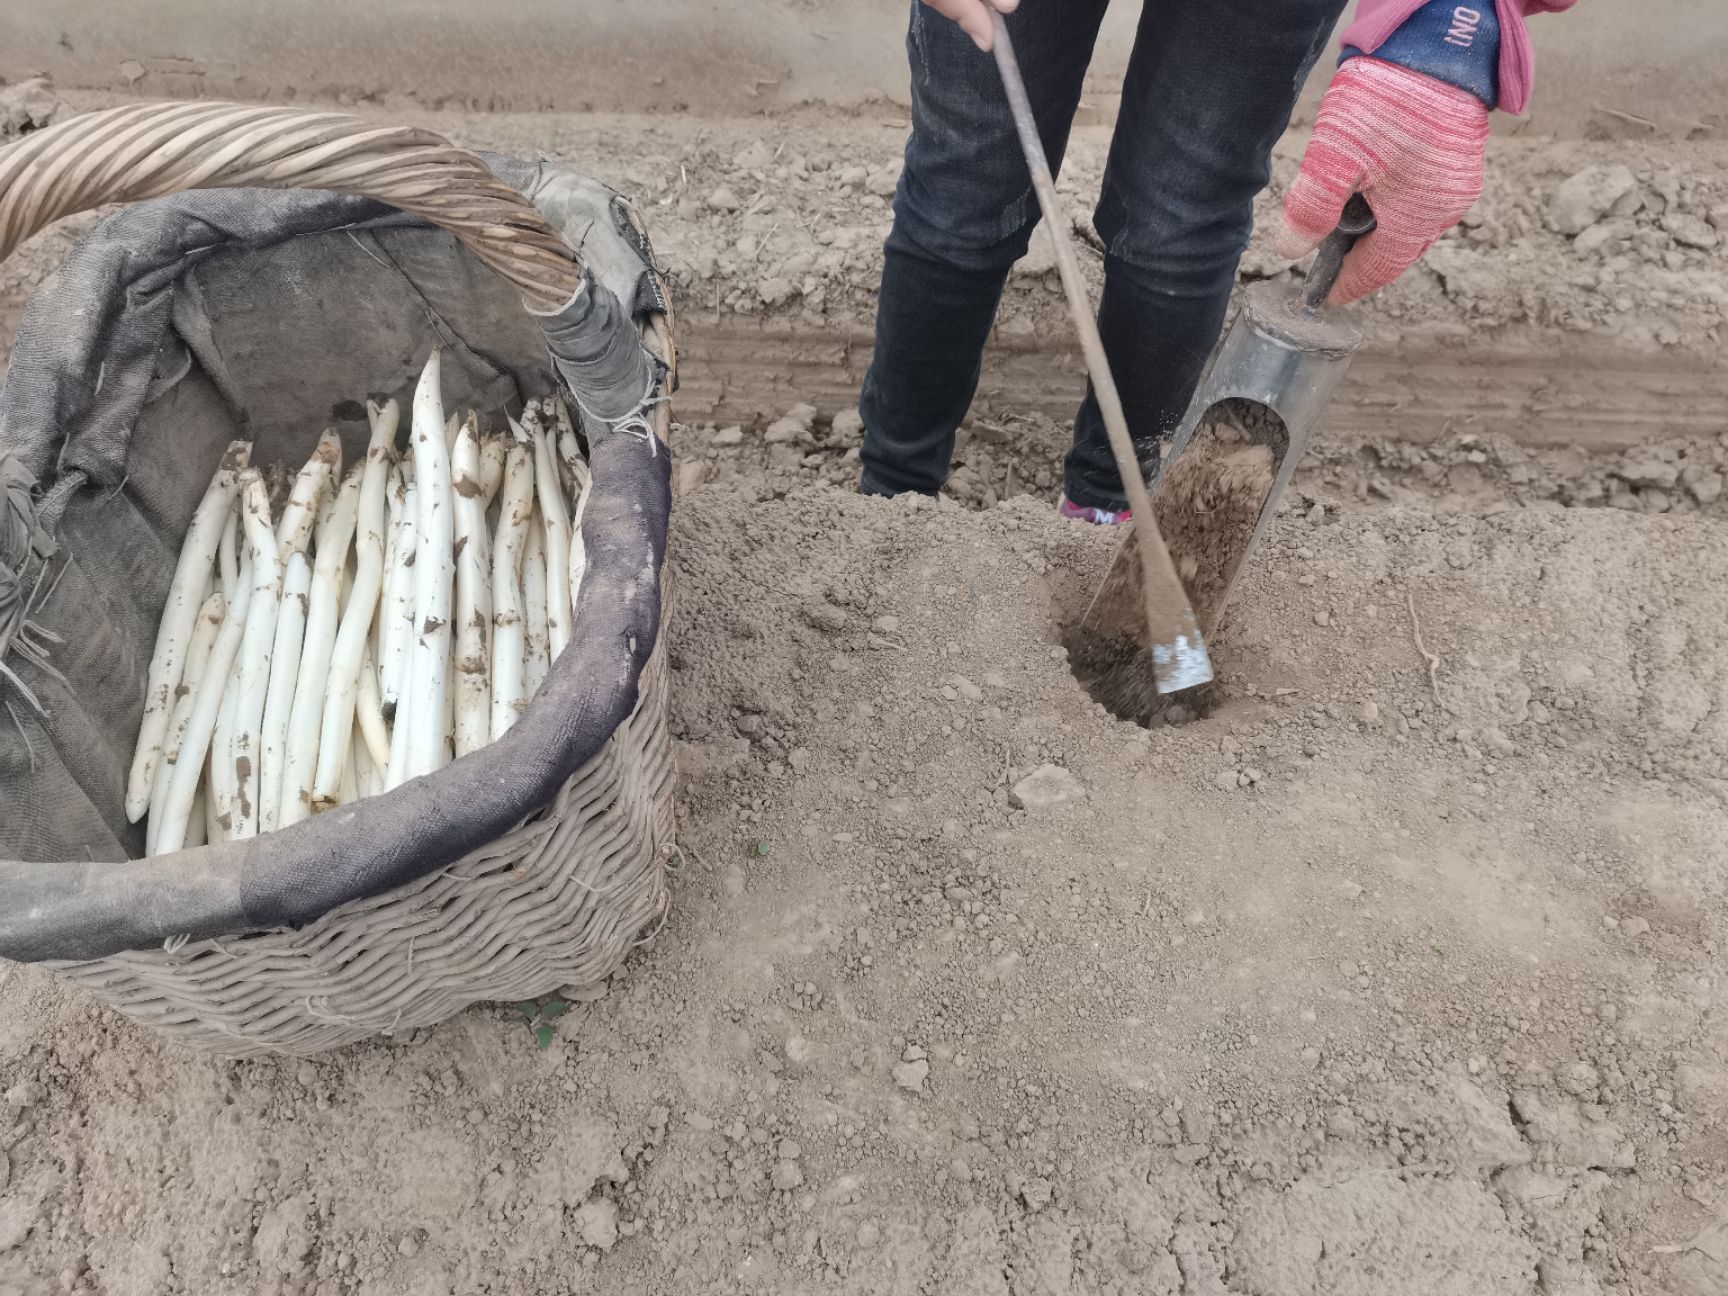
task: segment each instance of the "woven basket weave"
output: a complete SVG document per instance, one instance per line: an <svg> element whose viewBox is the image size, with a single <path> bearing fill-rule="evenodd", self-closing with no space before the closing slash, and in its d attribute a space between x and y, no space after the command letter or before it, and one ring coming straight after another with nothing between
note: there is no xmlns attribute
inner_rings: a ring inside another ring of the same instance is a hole
<svg viewBox="0 0 1728 1296"><path fill-rule="evenodd" d="M667 676L663 635L640 678L637 706L590 762L567 781L550 805L486 847L416 882L333 910L302 929L251 933L50 966L130 1017L180 1042L227 1056L314 1053L367 1037L433 1024L480 1000L520 1000L597 982L612 974L667 909L667 865L674 842L673 768L665 715ZM0 154L0 258L54 219L78 210L203 187L324 188L373 197L442 225L515 287L528 310L545 313L569 300L583 273L576 255L530 203L493 176L479 159L424 131L380 126L343 115L217 104L139 105L85 116L31 136ZM643 327L644 342L671 368L674 363L669 320L656 314ZM654 432L664 441L670 416L663 400L648 412Z"/></svg>
<svg viewBox="0 0 1728 1296"><path fill-rule="evenodd" d="M451 868L373 899L341 907L304 929L194 942L178 949L134 952L82 963L50 964L130 1017L177 1040L221 1055L312 1054L371 1036L438 1023L478 1000L526 1000L568 986L589 986L609 976L666 909L666 851L673 839L673 768L665 718L665 640L642 677L640 703L595 760L568 781L547 811Z"/></svg>

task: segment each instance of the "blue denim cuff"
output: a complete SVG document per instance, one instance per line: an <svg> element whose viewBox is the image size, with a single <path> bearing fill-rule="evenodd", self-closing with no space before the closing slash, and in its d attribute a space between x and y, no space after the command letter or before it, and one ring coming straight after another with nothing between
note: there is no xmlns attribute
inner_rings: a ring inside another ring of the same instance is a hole
<svg viewBox="0 0 1728 1296"><path fill-rule="evenodd" d="M1411 69L1457 87L1479 98L1489 109L1497 108L1500 25L1494 0L1478 0L1479 7L1450 0L1429 0L1377 48L1370 52L1346 45L1339 63L1364 54Z"/></svg>

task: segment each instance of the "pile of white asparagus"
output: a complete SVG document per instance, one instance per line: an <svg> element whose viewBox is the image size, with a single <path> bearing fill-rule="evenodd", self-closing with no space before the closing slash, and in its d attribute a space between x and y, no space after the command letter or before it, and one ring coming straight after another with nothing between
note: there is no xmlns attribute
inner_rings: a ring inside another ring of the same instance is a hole
<svg viewBox="0 0 1728 1296"><path fill-rule="evenodd" d="M522 712L571 636L576 599L587 564L580 529L591 480L567 411L557 398L531 403L506 434L481 435L476 414L445 420L436 350L420 376L413 402L409 452L398 453L398 403L367 404L371 436L366 458L343 472L340 439L328 430L295 478L278 518L248 442L231 443L192 520L169 592L147 678L146 706L126 793L129 821L145 817L148 855L269 832L426 774L502 736Z"/></svg>

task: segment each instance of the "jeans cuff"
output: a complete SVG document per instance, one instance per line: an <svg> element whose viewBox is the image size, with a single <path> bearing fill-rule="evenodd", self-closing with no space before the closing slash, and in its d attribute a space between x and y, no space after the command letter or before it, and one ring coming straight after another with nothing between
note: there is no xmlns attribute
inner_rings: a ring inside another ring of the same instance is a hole
<svg viewBox="0 0 1728 1296"><path fill-rule="evenodd" d="M859 493L866 496L885 498L892 498L897 492L876 480L869 471L865 470L860 476L858 487Z"/></svg>
<svg viewBox="0 0 1728 1296"><path fill-rule="evenodd" d="M858 490L861 495L883 498L894 498L904 494L925 494L933 497L939 493L939 489L926 489L915 486L896 487L885 483L867 468L860 473Z"/></svg>

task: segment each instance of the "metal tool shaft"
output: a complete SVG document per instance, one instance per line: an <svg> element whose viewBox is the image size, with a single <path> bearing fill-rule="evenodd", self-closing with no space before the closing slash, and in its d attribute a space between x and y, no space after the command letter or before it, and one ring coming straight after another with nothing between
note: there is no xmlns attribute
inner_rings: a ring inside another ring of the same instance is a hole
<svg viewBox="0 0 1728 1296"><path fill-rule="evenodd" d="M1322 310L1340 274L1344 259L1359 239L1374 231L1377 223L1375 215L1365 197L1358 193L1351 197L1336 228L1321 244L1303 287L1303 308L1310 316Z"/></svg>
<svg viewBox="0 0 1728 1296"><path fill-rule="evenodd" d="M1003 16L993 14L995 56L1042 211L1054 245L1057 266L1080 339L1084 359L1133 517L1133 525L1141 550L1143 591L1157 686L1161 694L1203 685L1214 677L1209 656L1193 610L1159 530L1069 231L1055 192L1054 181Z"/></svg>

